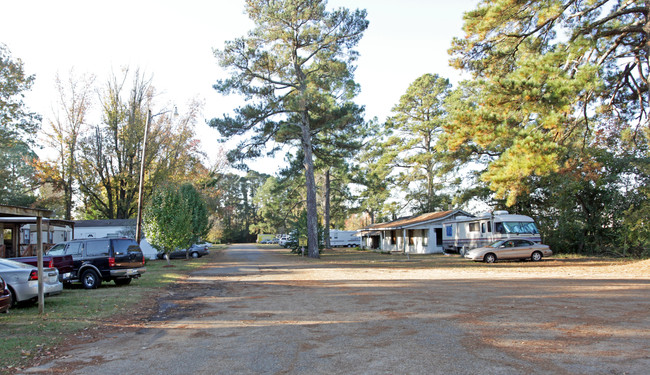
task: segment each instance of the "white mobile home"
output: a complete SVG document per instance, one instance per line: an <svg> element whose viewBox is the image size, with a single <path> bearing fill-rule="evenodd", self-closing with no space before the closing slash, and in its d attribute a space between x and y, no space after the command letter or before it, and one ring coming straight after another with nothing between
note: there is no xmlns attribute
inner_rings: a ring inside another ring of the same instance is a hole
<svg viewBox="0 0 650 375"><path fill-rule="evenodd" d="M330 245L333 247L361 247L361 237L357 235L357 231L331 230L330 231Z"/></svg>
<svg viewBox="0 0 650 375"><path fill-rule="evenodd" d="M494 213L486 213L482 214L477 217L459 216L451 220L447 220L442 223L444 227L443 236L443 247L445 252L458 252L462 254L466 251L474 248L486 246L495 241L508 238L518 238L527 239L539 243L541 240L539 232L532 218L524 215L520 215L510 214L506 211L494 211Z"/></svg>
<svg viewBox="0 0 650 375"><path fill-rule="evenodd" d="M362 248L374 249L384 251L401 252L411 254L443 253L443 221L453 220L458 216L468 216L469 214L461 210L446 211L429 213L417 216L399 219L395 221L386 223L374 224L358 231L362 241Z"/></svg>

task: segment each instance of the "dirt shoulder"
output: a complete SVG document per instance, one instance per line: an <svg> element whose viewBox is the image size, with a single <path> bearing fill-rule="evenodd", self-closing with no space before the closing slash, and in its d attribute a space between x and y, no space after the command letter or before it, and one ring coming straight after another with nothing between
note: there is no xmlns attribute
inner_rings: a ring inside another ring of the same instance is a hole
<svg viewBox="0 0 650 375"><path fill-rule="evenodd" d="M72 346L56 359L25 373L49 373L112 374L117 372L214 374L219 373L420 373L433 374L464 373L497 374L645 374L650 366L650 261L624 262L593 260L546 260L542 262L510 262L487 265L444 256L403 258L360 253L325 253L320 261L288 255L283 251L242 245L232 247L214 256L214 262L196 272L159 297L154 313L134 328L117 327L91 345Z"/></svg>

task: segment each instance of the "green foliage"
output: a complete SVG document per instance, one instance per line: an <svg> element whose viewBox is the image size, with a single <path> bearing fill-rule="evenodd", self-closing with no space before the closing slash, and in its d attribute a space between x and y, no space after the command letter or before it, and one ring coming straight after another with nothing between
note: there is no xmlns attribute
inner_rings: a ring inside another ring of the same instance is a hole
<svg viewBox="0 0 650 375"><path fill-rule="evenodd" d="M290 232L290 237L285 246L291 250L291 253L303 255L303 250L307 250L304 246L300 246L300 238L307 239L308 237L308 232L307 213L304 209L297 219L292 224ZM318 230L318 243L317 247L320 255L324 247L324 228L319 225Z"/></svg>
<svg viewBox="0 0 650 375"><path fill-rule="evenodd" d="M248 100L248 105L235 110L235 117L226 116L210 121L210 125L218 129L224 139L239 135L250 136L228 155L231 161L259 157L272 140L278 145L269 152L277 151L283 144L297 142L304 152L305 177L307 188L306 197L309 226L310 248L309 255L316 258L317 214L313 156L313 136L333 126L335 122L319 120L333 113L334 108L340 108L353 97L358 89L352 78L352 65L358 54L352 48L357 44L368 24L365 11L352 12L344 8L326 12L326 0L252 0L247 2L246 11L256 27L245 37L226 42L224 49L215 52L220 65L231 70L230 78L218 81L213 87L222 94L239 93Z"/></svg>
<svg viewBox="0 0 650 375"><path fill-rule="evenodd" d="M455 39L451 51L453 65L472 72L476 80L463 84L448 106L451 116L442 147L487 162L488 166L481 177L500 198L507 198L507 205L513 205L518 198L532 191L526 183L529 176L546 176L560 171L568 157L590 160L591 155L572 152L576 150L590 150L604 137L618 137L627 129L631 129L637 145L643 142L647 121L648 59L644 47L644 8L636 6L637 2L614 3L610 1L592 2L551 0L542 2L535 1L487 0L465 15L465 39Z"/></svg>
<svg viewBox="0 0 650 375"><path fill-rule="evenodd" d="M178 248L186 248L190 246L193 238L192 217L192 209L180 190L176 187L172 185L166 185L160 187L154 191L149 202L145 208L143 215L143 229L148 242L153 246L158 249L168 253Z"/></svg>
<svg viewBox="0 0 650 375"><path fill-rule="evenodd" d="M37 157L32 148L36 134L40 126L40 116L28 110L23 100L26 91L30 90L34 81L34 76L29 76L25 74L22 61L18 59L13 59L5 45L0 42L0 166L0 204L7 204L28 206L36 200L33 193L35 187L33 162Z"/></svg>
<svg viewBox="0 0 650 375"><path fill-rule="evenodd" d="M201 195L192 184L186 183L180 187L180 193L189 211L190 211L191 220L190 230L191 228L190 242L191 244L196 243L207 235L211 228L211 225L209 215L205 201Z"/></svg>
<svg viewBox="0 0 650 375"><path fill-rule="evenodd" d="M221 240L228 243L255 242L256 233L275 233L275 230L268 232L264 226L260 224L260 205L268 202L265 200L260 202L254 198L256 193L271 176L253 171L249 171L244 177L236 174L219 174L215 175L214 187L219 193L214 202L218 224L221 229Z"/></svg>
<svg viewBox="0 0 650 375"><path fill-rule="evenodd" d="M436 144L446 122L446 112L443 105L451 87L448 80L435 74L425 74L415 80L401 97L399 102L393 109L394 116L385 124L390 133L382 146L383 150L382 163L397 171L395 178L394 187L399 188L406 193L406 201L413 205L415 213L425 213L444 209L449 202L449 198L440 193L442 182L439 178L438 153L436 149Z"/></svg>

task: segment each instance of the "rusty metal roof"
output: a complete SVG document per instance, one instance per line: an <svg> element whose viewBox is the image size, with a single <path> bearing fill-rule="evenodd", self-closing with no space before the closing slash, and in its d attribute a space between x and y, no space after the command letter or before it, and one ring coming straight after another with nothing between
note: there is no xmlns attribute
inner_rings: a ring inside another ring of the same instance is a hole
<svg viewBox="0 0 650 375"><path fill-rule="evenodd" d="M398 229L430 221L436 220L443 219L457 213L461 213L467 215L471 215L461 210L450 210L448 211L444 211L428 213L416 216L409 217L396 220L391 222L375 224L369 226L361 229L362 231L375 230Z"/></svg>

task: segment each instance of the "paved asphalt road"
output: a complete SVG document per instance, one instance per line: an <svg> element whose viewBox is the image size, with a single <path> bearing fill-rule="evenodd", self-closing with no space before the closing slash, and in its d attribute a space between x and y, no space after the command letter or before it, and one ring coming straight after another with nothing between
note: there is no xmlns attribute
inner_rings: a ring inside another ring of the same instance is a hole
<svg viewBox="0 0 650 375"><path fill-rule="evenodd" d="M493 299L495 311L514 308L485 295L490 290L478 290L470 286L486 284L444 280L410 280L400 277L406 271L377 268L367 269L349 269L280 256L271 251L258 250L254 245L234 245L217 255L213 264L192 274L186 284L160 301L159 311L145 327L135 332L113 334L97 342L72 348L65 357L25 371L29 373L118 374L468 374L555 374L634 373L650 363L650 357L640 358L630 367L610 361L604 364L597 356L583 355L566 347L566 353L554 349L538 355L535 348L553 343L549 326L535 330L536 340L534 344L525 330L510 338L513 351L477 334L469 323ZM526 351L516 350L519 340L528 342ZM498 298L514 299L512 291L507 291ZM535 286L522 281L521 288L528 291ZM483 335L504 333L483 331Z"/></svg>

